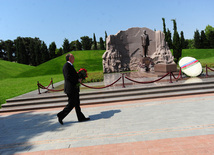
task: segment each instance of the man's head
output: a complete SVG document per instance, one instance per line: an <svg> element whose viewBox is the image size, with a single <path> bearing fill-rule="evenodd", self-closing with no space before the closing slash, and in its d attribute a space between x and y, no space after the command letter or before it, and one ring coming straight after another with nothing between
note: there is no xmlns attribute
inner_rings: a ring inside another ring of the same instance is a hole
<svg viewBox="0 0 214 155"><path fill-rule="evenodd" d="M73 65L74 61L74 56L73 55L69 53L69 54L66 55L66 61L68 61L72 63Z"/></svg>

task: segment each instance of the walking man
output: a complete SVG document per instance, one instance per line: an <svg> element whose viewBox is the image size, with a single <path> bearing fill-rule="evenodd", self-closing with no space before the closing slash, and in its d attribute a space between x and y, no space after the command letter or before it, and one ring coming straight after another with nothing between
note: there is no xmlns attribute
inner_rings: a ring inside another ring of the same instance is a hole
<svg viewBox="0 0 214 155"><path fill-rule="evenodd" d="M63 120L71 111L75 106L75 109L78 121L81 122L85 121L90 120L90 118L86 118L82 112L81 111L80 105L79 92L80 90L78 84L81 80L78 75L73 65L75 57L71 54L67 54L66 57L66 62L63 67L64 83L64 92L67 94L68 98L68 103L64 109L60 112L57 114L58 120L61 125L63 125Z"/></svg>

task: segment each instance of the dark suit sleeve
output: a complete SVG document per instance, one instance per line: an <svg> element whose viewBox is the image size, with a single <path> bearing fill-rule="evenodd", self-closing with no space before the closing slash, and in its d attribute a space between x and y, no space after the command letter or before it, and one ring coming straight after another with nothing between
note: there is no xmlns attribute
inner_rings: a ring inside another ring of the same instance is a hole
<svg viewBox="0 0 214 155"><path fill-rule="evenodd" d="M65 91L68 92L69 92L77 88L78 87L76 87L79 82L78 80L79 78L77 73L73 66L72 66L68 63L66 63L63 68L63 72L65 83Z"/></svg>

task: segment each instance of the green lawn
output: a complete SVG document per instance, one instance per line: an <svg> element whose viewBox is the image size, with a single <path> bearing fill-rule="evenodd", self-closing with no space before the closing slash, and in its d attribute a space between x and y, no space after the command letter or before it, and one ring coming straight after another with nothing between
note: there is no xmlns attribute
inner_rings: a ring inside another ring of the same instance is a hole
<svg viewBox="0 0 214 155"><path fill-rule="evenodd" d="M208 65L208 67L214 67L214 49L183 49L182 52L182 57L190 56L195 58L199 60L203 67L206 67L204 66Z"/></svg>
<svg viewBox="0 0 214 155"><path fill-rule="evenodd" d="M23 72L31 70L35 68L35 67L27 65L20 64L16 63L13 63L8 61L0 60L0 80L7 78L17 77L21 72Z"/></svg>
<svg viewBox="0 0 214 155"><path fill-rule="evenodd" d="M54 82L55 83L63 80L62 68L65 62L66 62L65 58L65 54L61 56L40 65L36 67L26 65L0 60L0 105L6 102L6 99L8 99L37 89L37 81L46 86L50 81L52 77ZM91 50L89 51L72 51L71 53L75 56L75 60L74 65L77 71L81 68L86 68L88 72L88 77L85 82L94 82L103 80L102 65L102 56L105 51L103 50Z"/></svg>
<svg viewBox="0 0 214 155"><path fill-rule="evenodd" d="M5 103L6 99L8 99L19 95L24 94L31 91L35 90L38 88L37 85L37 81L44 85L48 85L50 83L51 79L51 77L53 78L54 82L58 82L63 80L63 75L61 74L57 74L59 75L53 75L37 76L29 78L30 77L13 78L9 78L1 80L0 81L0 87L1 85L0 92L0 104L1 104Z"/></svg>
<svg viewBox="0 0 214 155"><path fill-rule="evenodd" d="M91 50L89 51L72 51L71 53L74 55L75 59L74 66L76 70L79 70L80 68L84 68L89 72L99 72L103 70L102 63L102 56L105 51L103 50ZM44 63L32 69L22 73L17 76L20 77L27 77L25 76L31 77L41 75L49 75L62 74L62 68L65 62L66 62L65 58L66 54L65 54L61 56Z"/></svg>

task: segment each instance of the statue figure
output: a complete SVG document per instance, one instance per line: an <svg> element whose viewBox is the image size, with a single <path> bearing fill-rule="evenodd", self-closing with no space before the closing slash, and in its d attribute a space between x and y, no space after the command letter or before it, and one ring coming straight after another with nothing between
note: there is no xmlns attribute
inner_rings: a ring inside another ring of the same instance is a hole
<svg viewBox="0 0 214 155"><path fill-rule="evenodd" d="M117 72L122 71L121 64L121 60L122 56L118 50L116 49L114 45L110 45L108 48L108 50L104 53L102 57L103 59L103 71L104 73Z"/></svg>
<svg viewBox="0 0 214 155"><path fill-rule="evenodd" d="M174 57L173 57L171 52L168 46L168 43L163 40L161 45L158 46L160 47L158 47L156 52L154 53L153 54L151 57L153 60L155 64L163 63L164 64L170 64L174 63Z"/></svg>
<svg viewBox="0 0 214 155"><path fill-rule="evenodd" d="M144 56L145 58L148 53L148 47L150 43L149 37L147 33L146 35L146 30L143 30L143 35L141 35L141 38L143 50L143 51Z"/></svg>

